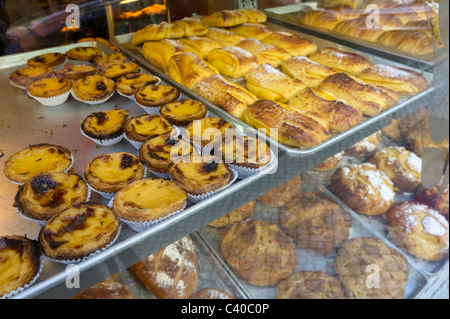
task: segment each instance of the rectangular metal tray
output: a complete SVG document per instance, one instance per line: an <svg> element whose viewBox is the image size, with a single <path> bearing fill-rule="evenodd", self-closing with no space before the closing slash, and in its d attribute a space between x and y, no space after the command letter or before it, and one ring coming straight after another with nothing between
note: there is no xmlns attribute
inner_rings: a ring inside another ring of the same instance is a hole
<svg viewBox="0 0 450 319"><path fill-rule="evenodd" d="M391 122L392 118L405 116L423 106L424 98L434 91L434 87L433 74L419 69L411 68L416 71L423 74L427 80L428 88L424 91L414 96L400 99L397 105L383 112L372 118L364 117L361 123L345 132L337 134L333 134L330 139L314 147L308 148L296 148L284 145L261 133L257 130L246 123L235 117L172 79L162 71L150 64L134 46L129 43L133 34L119 35L110 41L114 44L118 46L124 53L137 62L172 86L175 87L189 97L203 102L212 112L232 123L243 132L247 134L256 135L265 140L273 147L277 149L291 157L298 158L313 158L318 163L341 150L336 150L332 155L330 152L331 145L339 145L343 149L364 138L372 134L377 130L387 125ZM268 22L266 25L271 29L279 31L286 31L300 35L313 41L321 48L330 46L361 54L368 58L371 63L378 63L401 67L405 67L405 65L374 55L368 53L364 53L339 44L300 32Z"/></svg>
<svg viewBox="0 0 450 319"><path fill-rule="evenodd" d="M350 156L344 153L340 164L333 170L325 172L321 172L312 170L306 173L318 186L321 191L325 192L328 196L340 204L350 214L362 224L369 228L380 237L394 246L406 256L410 263L427 275L430 276L438 276L448 268L449 262L449 257L439 262L431 262L411 255L401 248L398 248L393 242L389 236L388 226L383 215L379 216L367 216L357 213L340 200L330 189L330 181L333 174L338 167L343 167L352 163L363 163L365 159ZM414 195L396 192L395 202L413 200ZM383 135L380 148L388 146L404 146L394 141Z"/></svg>
<svg viewBox="0 0 450 319"><path fill-rule="evenodd" d="M277 286L257 287L250 284L234 273L223 257L220 250L220 235L223 230L207 226L198 231L201 237L215 255L217 259L221 261L223 266L228 272L232 274L243 290L252 299L272 299L276 298ZM297 271L323 271L335 276L334 262L337 255L333 254L323 256L306 251L297 245ZM408 262L409 280L405 293L405 299L414 299L419 298L429 281L428 277L419 269L415 265ZM255 208L255 213L249 218L279 224L279 215L280 209L268 207L261 203L257 202ZM351 222L350 235L348 239L362 237L377 237L392 247L388 242L376 235L371 228L361 223L356 219L349 215ZM319 192L329 197L308 175L302 174L301 176L302 180L301 193L310 192Z"/></svg>
<svg viewBox="0 0 450 319"><path fill-rule="evenodd" d="M74 154L73 170L82 176L86 166L91 158L104 153L124 151L136 154L138 150L125 140L114 146L100 147L84 137L79 130L82 122L91 112L111 109L117 106L129 110L131 117L146 114L134 101L116 94L106 103L94 106L81 103L70 97L68 101L59 106L45 107L27 95L26 91L12 86L8 76L15 70L23 66L28 59L42 53L59 52L64 53L68 50L77 46L96 46L106 53L114 53L110 48L94 41L61 46L8 56L0 57L0 98L2 102L0 109L2 114L0 118L0 167L4 166L6 160L13 154L30 145L41 143L57 144L69 148ZM148 241L163 247L171 237L182 236L180 232L163 235L166 229L180 228L187 234L197 230L202 218L195 215L207 207L261 179L264 175L274 173L277 168L277 159L273 163L256 174L242 180L238 180L225 190L196 204L189 203L183 213L172 217L139 234L124 225L118 239L112 247L78 264L80 272L100 272L102 276L113 276L116 270L124 265L129 260L115 260L126 255L132 259L141 253L142 246L149 249L144 242ZM17 186L8 181L1 168L0 182L3 186L0 191L0 235L25 235L35 240L40 230L40 224L26 220L18 215L13 205L17 190ZM44 268L39 278L35 284L21 293L15 298L31 298L39 295L58 285L63 285L66 279L65 266L44 259ZM92 192L91 201L108 204L107 200ZM137 252L132 251L135 245L140 246ZM115 264L109 264L113 259Z"/></svg>

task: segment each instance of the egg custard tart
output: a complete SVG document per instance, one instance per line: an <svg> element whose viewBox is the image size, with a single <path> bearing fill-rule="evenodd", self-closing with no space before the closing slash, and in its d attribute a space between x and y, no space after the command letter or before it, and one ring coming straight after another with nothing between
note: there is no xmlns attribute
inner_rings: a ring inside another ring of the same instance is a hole
<svg viewBox="0 0 450 319"><path fill-rule="evenodd" d="M35 176L29 181L20 187L16 195L14 206L25 216L38 221L46 221L62 211L74 205L83 203L87 201L89 193L87 185L79 175L71 173L49 173Z"/></svg>
<svg viewBox="0 0 450 319"><path fill-rule="evenodd" d="M145 107L160 107L166 104L177 100L180 96L180 92L176 89L170 86L164 85L151 85L143 88L137 91L135 95L136 102Z"/></svg>
<svg viewBox="0 0 450 319"><path fill-rule="evenodd" d="M81 129L84 134L93 139L103 141L113 139L122 135L123 133L123 128L126 122L129 118L129 111L120 109L114 109L98 112L94 112L87 116L81 125Z"/></svg>
<svg viewBox="0 0 450 319"><path fill-rule="evenodd" d="M0 238L0 298L13 295L32 283L38 277L41 267L41 252L38 242L23 236L5 236Z"/></svg>
<svg viewBox="0 0 450 319"><path fill-rule="evenodd" d="M68 65L70 66L66 66L62 69L55 72L56 77L62 79L72 80L73 81L78 80L84 78L88 76L95 75L99 73L99 70L95 67L91 65Z"/></svg>
<svg viewBox="0 0 450 319"><path fill-rule="evenodd" d="M113 80L114 81L116 81L121 77L128 74L132 74L141 72L141 67L137 64L133 62L123 62L125 63L120 63L114 64L108 67L104 70L103 75Z"/></svg>
<svg viewBox="0 0 450 319"><path fill-rule="evenodd" d="M5 176L11 181L21 184L25 183L33 177L37 175L45 173L64 172L71 168L73 161L72 152L66 148L57 145L47 144L36 144L28 147L11 156L5 163L4 172Z"/></svg>
<svg viewBox="0 0 450 319"><path fill-rule="evenodd" d="M98 75L89 76L82 79L78 80L73 83L73 92L77 98L83 101L98 101L103 100L111 96L115 92L116 86L115 82L108 78L104 76L96 74Z"/></svg>
<svg viewBox="0 0 450 319"><path fill-rule="evenodd" d="M173 213L182 210L186 204L187 196L186 192L181 188L172 182L167 180L159 179L144 179L132 183L128 185L116 194L113 201L112 207L115 213L118 217L127 221L136 222L144 222L155 221L164 218Z"/></svg>
<svg viewBox="0 0 450 319"><path fill-rule="evenodd" d="M158 83L159 79L150 74L140 73L133 73L122 76L116 81L117 86L117 91L123 95L130 97L134 97L134 96L138 90L146 86L152 85Z"/></svg>
<svg viewBox="0 0 450 319"><path fill-rule="evenodd" d="M65 54L54 52L56 53L47 53L36 56L32 58L27 61L27 65L33 67L48 67L53 68L61 65L66 61L66 57Z"/></svg>
<svg viewBox="0 0 450 319"><path fill-rule="evenodd" d="M128 62L128 60L122 53L118 53L108 54L103 53L102 55L98 55L92 58L90 62L92 63L92 65L96 67L105 69L115 64Z"/></svg>
<svg viewBox="0 0 450 319"><path fill-rule="evenodd" d="M191 195L200 195L217 190L228 185L234 179L233 171L219 158L212 156L202 155L184 158L169 165L169 173L173 182L178 185Z"/></svg>
<svg viewBox="0 0 450 319"><path fill-rule="evenodd" d="M87 62L88 62L97 56L101 56L103 53L100 49L93 47L76 47L67 51L66 54L67 58L74 61Z"/></svg>
<svg viewBox="0 0 450 319"><path fill-rule="evenodd" d="M204 104L200 102L188 99L187 100L174 102L164 105L161 109L161 115L168 120L171 124L182 127L186 126L195 120L199 120L203 118L207 115L208 110Z"/></svg>
<svg viewBox="0 0 450 319"><path fill-rule="evenodd" d="M58 214L48 221L42 228L39 234L39 242L44 253L48 257L57 261L76 261L87 257L102 250L114 242L120 230L120 222L113 212L111 208L101 204L91 203L84 203L86 204L76 205Z"/></svg>
<svg viewBox="0 0 450 319"><path fill-rule="evenodd" d="M159 115L154 115L150 114L132 118L127 121L124 126L124 131L127 138L133 141L142 143L152 136L156 136L172 132L174 128L168 121Z"/></svg>
<svg viewBox="0 0 450 319"><path fill-rule="evenodd" d="M213 117L207 117L200 120L196 120L191 123L184 129L183 134L186 139L191 141L196 145L201 146L214 145L222 143L228 135L234 136L235 131L233 126L228 122L222 119Z"/></svg>
<svg viewBox="0 0 450 319"><path fill-rule="evenodd" d="M85 170L84 175L86 181L95 190L105 193L115 193L129 183L143 178L145 174L145 167L138 157L132 154L124 152L118 152L116 153L109 153L99 155L90 160Z"/></svg>
<svg viewBox="0 0 450 319"><path fill-rule="evenodd" d="M50 98L62 95L65 93L69 92L72 87L72 82L68 80L51 77L53 78L47 78L41 79L32 83L27 87L27 91L31 96L41 98Z"/></svg>
<svg viewBox="0 0 450 319"><path fill-rule="evenodd" d="M139 157L151 171L159 173L167 173L170 163L177 160L183 156L198 155L198 153L194 147L188 142L179 137L173 137L170 132L162 135L151 137L139 148Z"/></svg>
<svg viewBox="0 0 450 319"><path fill-rule="evenodd" d="M44 78L48 78L54 76L54 69L47 67L30 67L28 66L15 71L11 73L10 78L10 82L14 85L23 88L25 88L33 82Z"/></svg>
<svg viewBox="0 0 450 319"><path fill-rule="evenodd" d="M271 157L270 147L262 141L256 138L245 136L243 137L237 136L231 139L228 139L221 145L220 152L224 161L229 164L236 166L254 169L259 169L269 164Z"/></svg>

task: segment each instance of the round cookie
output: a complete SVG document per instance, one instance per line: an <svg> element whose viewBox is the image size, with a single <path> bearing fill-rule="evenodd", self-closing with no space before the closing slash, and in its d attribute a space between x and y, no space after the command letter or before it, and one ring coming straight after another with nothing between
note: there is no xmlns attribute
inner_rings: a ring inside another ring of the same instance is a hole
<svg viewBox="0 0 450 319"><path fill-rule="evenodd" d="M290 180L280 185L266 193L257 198L257 200L268 206L273 207L281 207L285 205L291 198L299 193L301 188L301 176L296 176Z"/></svg>

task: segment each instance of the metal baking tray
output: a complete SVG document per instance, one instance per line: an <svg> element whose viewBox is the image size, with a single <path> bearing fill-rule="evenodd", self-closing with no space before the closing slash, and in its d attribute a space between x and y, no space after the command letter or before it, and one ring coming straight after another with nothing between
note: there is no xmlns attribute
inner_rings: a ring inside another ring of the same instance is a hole
<svg viewBox="0 0 450 319"><path fill-rule="evenodd" d="M297 148L284 145L273 139L260 133L259 131L210 102L172 79L162 71L150 64L143 56L136 47L130 44L131 39L133 34L126 34L114 37L111 41L114 45L118 46L124 53L136 62L174 87L175 87L189 97L203 102L210 110L222 118L232 123L239 129L247 134L256 135L265 140L272 146L291 157L298 158L313 158L318 163L332 155L330 152L330 146L339 144L341 150L366 137L372 134L379 129L389 124L394 117L403 117L423 106L424 98L434 91L435 88L433 78L433 74L419 69L409 68L423 74L427 80L428 88L424 91L414 96L400 99L397 105L383 112L372 118L364 117L360 124L345 132L337 134L332 134L330 139L314 147L308 148ZM300 32L268 22L266 25L273 30L286 31L300 35L313 41L317 44L319 48L328 47L333 47L352 52L356 52L363 55L368 58L371 63L378 63L401 67L405 67L404 65L375 55L361 52L339 44ZM235 80L238 82L243 80Z"/></svg>
<svg viewBox="0 0 450 319"><path fill-rule="evenodd" d="M299 21L301 14L313 10L320 9L315 1L300 3L287 6L271 8L264 10L268 17L268 21L288 27L296 30L302 32L323 38L352 48L379 56L415 68L431 71L435 62L433 53L418 55L413 55L401 50L374 42L361 39L350 36L330 30L323 29L301 24Z"/></svg>
<svg viewBox="0 0 450 319"><path fill-rule="evenodd" d="M112 49L95 41L61 46L13 55L0 57L0 98L2 102L0 109L2 114L0 118L0 167L4 167L5 162L10 156L32 144L45 143L57 144L66 147L74 153L73 170L82 177L86 166L92 157L105 153L124 151L136 154L138 150L125 140L116 145L108 147L99 147L80 133L80 126L85 117L95 111L102 111L118 107L129 110L131 117L146 114L134 101L116 94L106 103L94 106L79 102L71 97L63 105L50 107L42 105L27 95L26 91L10 85L9 75L24 65L29 58L48 52L64 52L77 46L92 46L100 48L104 53L113 53ZM164 247L185 234L191 233L203 226L203 214L209 206L247 187L267 174L273 174L277 168L277 159L273 163L256 174L242 180L238 180L228 188L207 199L196 204L188 203L185 211L164 221L138 234L123 224L120 236L113 246L99 254L77 264L80 274L86 273L85 282L96 283L97 277L104 279L127 267L127 263L134 259L136 263L144 252ZM40 230L40 224L26 220L18 215L13 205L18 186L7 180L1 168L0 182L3 186L0 191L0 235L25 235L35 240ZM19 294L14 298L30 298L48 294L51 289L57 287L58 293L50 293L58 298L67 294L74 295L79 292L69 292L65 290L66 273L66 266L45 259L42 273L34 285ZM90 200L96 202L107 204L107 200L92 192ZM238 203L222 203L212 216Z"/></svg>
<svg viewBox="0 0 450 319"><path fill-rule="evenodd" d="M330 189L330 180L336 169L354 163L363 163L366 158L359 158L350 156L344 153L341 162L335 169L325 172L314 171L312 170L306 173L318 186L318 188L327 194L331 198L340 204L350 214L362 224L369 228L381 238L395 247L405 255L409 262L428 276L438 276L448 268L449 262L449 258L436 262L428 261L411 255L402 248L398 248L393 242L389 235L388 226L384 217L384 215L378 216L367 216L357 213L340 200ZM382 138L380 148L388 146L405 146L396 142L383 135L382 134ZM414 194L401 193L396 192L395 202L413 200Z"/></svg>
<svg viewBox="0 0 450 319"><path fill-rule="evenodd" d="M223 230L207 226L198 231L201 237L215 255L217 259L221 261L223 266L228 272L232 274L243 290L252 299L272 299L276 298L277 286L257 287L250 284L234 273L224 259L220 251L220 235ZM334 267L336 254L330 254L326 256L322 256L307 251L296 245L297 249L297 271L323 271L335 276L335 271ZM415 265L408 262L409 279L405 294L405 299L414 299L419 298L427 285L429 280L427 276L419 269ZM255 206L255 213L249 218L279 224L279 218L280 208L273 208L257 202ZM351 222L350 234L349 239L361 237L377 237L381 239L391 247L393 247L381 237L381 238L368 227L356 219L349 215ZM301 174L302 182L301 193L310 192L317 192L329 196L307 175Z"/></svg>

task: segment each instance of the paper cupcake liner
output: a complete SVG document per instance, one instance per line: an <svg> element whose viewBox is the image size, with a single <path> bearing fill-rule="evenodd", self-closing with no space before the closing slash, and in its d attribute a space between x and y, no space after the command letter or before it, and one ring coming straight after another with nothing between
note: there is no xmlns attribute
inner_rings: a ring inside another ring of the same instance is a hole
<svg viewBox="0 0 450 319"><path fill-rule="evenodd" d="M82 135L96 143L97 145L106 147L115 145L119 143L123 140L124 134L114 138L102 140L93 138L89 136L83 131L81 127L80 126L80 130L82 134Z"/></svg>
<svg viewBox="0 0 450 319"><path fill-rule="evenodd" d="M123 135L126 140L133 146L137 149L139 150L140 148L143 144L143 142L139 142L132 140L125 135L127 134L125 134Z"/></svg>
<svg viewBox="0 0 450 319"><path fill-rule="evenodd" d="M133 95L127 95L123 93L122 93L118 90L116 90L117 93L122 96L126 98L135 102L136 100L135 101L135 96Z"/></svg>
<svg viewBox="0 0 450 319"><path fill-rule="evenodd" d="M140 107L148 114L155 114L160 115L161 107L152 107L144 106L140 104L134 99L135 103Z"/></svg>
<svg viewBox="0 0 450 319"><path fill-rule="evenodd" d="M115 196L115 193L113 193L103 192L96 189L90 185L89 185L85 180L86 184L90 190L95 192L105 199L109 200Z"/></svg>
<svg viewBox="0 0 450 319"><path fill-rule="evenodd" d="M214 149L214 147L210 146L203 146L196 143L187 138L187 137L185 134L186 131L182 128L177 128L180 130L182 139L187 142L192 144L197 150L200 154L205 155L209 155Z"/></svg>
<svg viewBox="0 0 450 319"><path fill-rule="evenodd" d="M32 95L28 92L27 93L29 96L36 100L43 105L48 106L57 106L62 104L66 102L71 94L71 90L70 90L65 93L54 97L46 98L37 97Z"/></svg>
<svg viewBox="0 0 450 319"><path fill-rule="evenodd" d="M73 98L80 102L91 105L99 105L105 103L114 96L115 90L112 94L105 98L101 100L95 101L86 101L79 98L78 98L74 92L73 88L71 91L70 91Z"/></svg>
<svg viewBox="0 0 450 319"><path fill-rule="evenodd" d="M143 222L138 222L130 221L125 219L119 218L122 222L129 226L133 231L137 232L141 232L173 216L180 213L185 210L187 203L186 201L183 206L180 210L173 212L161 218L149 221ZM112 198L108 204L108 206L112 208L113 200Z"/></svg>
<svg viewBox="0 0 450 319"><path fill-rule="evenodd" d="M122 226L120 223L119 226L116 236L109 244L102 248L92 253L88 256L82 258L71 260L64 260L54 259L49 257L45 255L45 256L48 260L53 261L53 262L67 265L72 264L76 264L84 261L106 250L112 246L116 241L120 235Z"/></svg>
<svg viewBox="0 0 450 319"><path fill-rule="evenodd" d="M65 66L67 62L67 58L65 61L64 59L64 62L58 65L51 67L55 72L63 69Z"/></svg>
<svg viewBox="0 0 450 319"><path fill-rule="evenodd" d="M269 163L262 167L256 169L244 167L232 164L227 164L231 167L238 173L238 179L245 179L253 175L258 173L262 170L268 167L273 165L275 162L275 155L272 150L270 150L270 154L271 158L269 162Z"/></svg>
<svg viewBox="0 0 450 319"><path fill-rule="evenodd" d="M84 61L76 60L68 59L67 58L66 63L69 62L74 65L78 65L76 66L83 65L93 65L89 62L91 61Z"/></svg>
<svg viewBox="0 0 450 319"><path fill-rule="evenodd" d="M16 208L17 213L23 218L29 221L38 223L39 224L42 226L44 226L47 222L49 220L43 220L35 219L31 217L25 215L20 209ZM88 187L88 192L87 197L85 201L85 202L89 202L91 195L91 188Z"/></svg>
<svg viewBox="0 0 450 319"><path fill-rule="evenodd" d="M146 171L147 177L149 173L150 173L158 178L165 179L165 180L169 180L170 178L170 174L166 172L167 173L157 172L156 172L152 170L147 167L146 166Z"/></svg>
<svg viewBox="0 0 450 319"><path fill-rule="evenodd" d="M0 299L7 299L11 298L25 290L34 284L39 277L42 271L44 264L44 257L42 254L40 257L40 266L38 271L35 277L28 283L21 287L2 296Z"/></svg>
<svg viewBox="0 0 450 319"><path fill-rule="evenodd" d="M210 197L224 190L230 186L236 181L238 177L238 173L232 168L230 166L230 169L233 173L233 178L228 185L214 191L212 191L199 195L193 195L188 193L188 198L191 202L196 203L197 203Z"/></svg>
<svg viewBox="0 0 450 319"><path fill-rule="evenodd" d="M21 86L10 80L10 84L13 86L21 89L26 90L26 87L25 86Z"/></svg>

